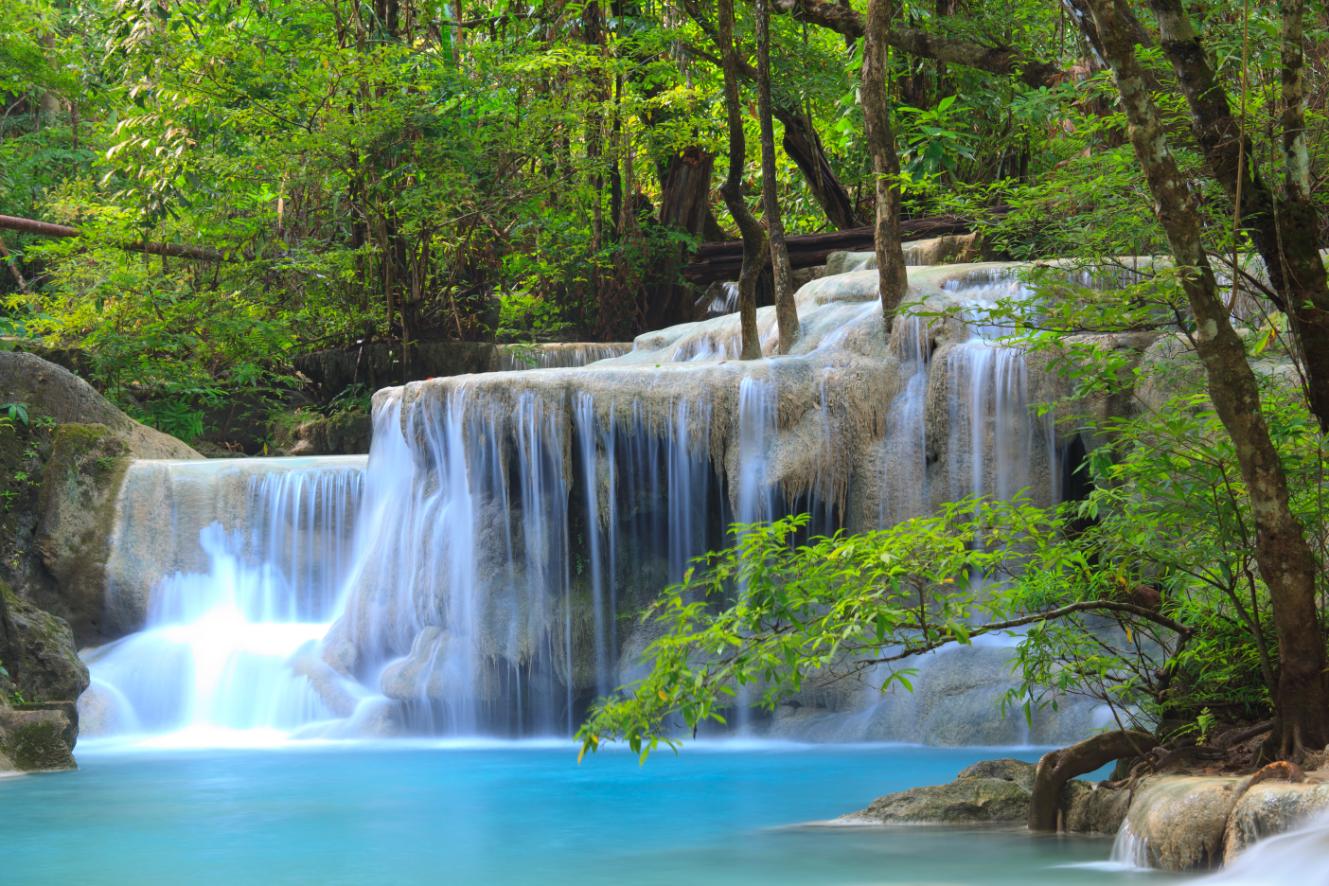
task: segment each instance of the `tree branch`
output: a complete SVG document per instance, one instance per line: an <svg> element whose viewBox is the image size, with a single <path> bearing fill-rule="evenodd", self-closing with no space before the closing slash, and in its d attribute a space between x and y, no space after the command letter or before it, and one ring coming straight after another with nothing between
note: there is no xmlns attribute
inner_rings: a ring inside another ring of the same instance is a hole
<svg viewBox="0 0 1329 886"><path fill-rule="evenodd" d="M1016 628L1042 621L1056 620L1080 612L1112 612L1133 615L1145 619L1168 629L1183 637L1188 637L1193 633L1193 629L1150 608L1127 602L1102 600L1098 601L1081 601L1057 608L1004 621L985 624L969 632L970 637ZM865 660L860 663L866 666L893 662L935 650L956 641L952 635L889 655Z"/></svg>
<svg viewBox="0 0 1329 886"><path fill-rule="evenodd" d="M205 261L227 261L227 256L220 251L209 247L195 246L147 241L108 244L120 249L169 257L177 257ZM0 229L8 229L39 236L62 238L82 237L83 233L80 229L69 226L18 217L0 215Z"/></svg>
<svg viewBox="0 0 1329 886"><path fill-rule="evenodd" d="M1057 65L1025 57L1020 51L1012 47L990 46L958 39L940 37L918 28L894 27L888 37L892 48L918 57L975 68L999 75L1015 75L1023 82L1033 87L1052 86L1062 82L1067 76ZM851 39L861 38L865 32L864 17L849 6L821 0L775 0L775 8L799 20L831 29Z"/></svg>

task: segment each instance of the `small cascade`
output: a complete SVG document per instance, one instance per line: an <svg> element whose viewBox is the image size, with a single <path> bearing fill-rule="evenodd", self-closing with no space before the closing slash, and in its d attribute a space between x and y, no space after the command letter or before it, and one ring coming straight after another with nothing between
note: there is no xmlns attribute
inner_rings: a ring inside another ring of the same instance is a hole
<svg viewBox="0 0 1329 886"><path fill-rule="evenodd" d="M993 340L999 333L976 322L901 315L887 336L870 273L820 278L799 290L802 335L790 355L740 362L736 315L641 335L630 352L589 365L442 378L378 392L369 459L302 459L136 464L122 491L107 587L108 620L125 638L87 654L95 681L84 708L100 707L109 732L262 729L274 734L568 735L592 701L635 677L651 633L637 617L699 555L728 544L727 526L811 511L816 532L890 525L958 494L1010 495L1028 486L1039 502L1055 498L1051 423L1031 413L1030 372L1020 353ZM835 738L920 740L925 718L954 717L948 710L883 720L872 699L841 683L791 718L764 720L761 727L802 738L808 712L838 717ZM922 680L988 720L1004 688L989 676L1010 650L994 649L977 670L964 655L935 656ZM987 305L1019 284L1009 272L981 277L937 269L927 297L941 310ZM769 354L775 332L774 309L761 309L758 326Z"/></svg>
<svg viewBox="0 0 1329 886"><path fill-rule="evenodd" d="M108 570L108 605L112 611L142 611L144 629L90 654L94 694L101 698L108 729L129 732L189 731L198 734L261 729L286 732L333 715L292 663L302 650L311 654L336 613L340 581L350 567L352 518L361 502L363 458L319 458L200 462L137 462L128 470Z"/></svg>
<svg viewBox="0 0 1329 886"><path fill-rule="evenodd" d="M883 441L883 485L877 524L884 526L927 513L932 495L928 485L926 417L930 349L928 325L921 319L916 317L902 317L897 320L898 328L893 340L893 350L905 380L902 389L892 402L887 413Z"/></svg>
<svg viewBox="0 0 1329 886"><path fill-rule="evenodd" d="M948 499L955 500L969 496L982 496L1005 500L1025 490L1035 502L1047 503L1058 499L1055 434L1052 419L1038 416L1029 393L1028 369L1023 351L1001 344L999 339L1013 331L986 313L1004 301L1017 300L1029 295L1028 287L1017 278L994 274L975 274L949 287L966 307L963 313L971 337L954 345L945 356L945 385L949 416L946 452L950 463ZM1044 488L1038 488L1037 476L1047 477Z"/></svg>
<svg viewBox="0 0 1329 886"><path fill-rule="evenodd" d="M1153 866L1151 860L1151 851L1147 840L1135 832L1128 819L1123 820L1115 837L1109 861L1124 868L1137 869L1149 869Z"/></svg>
<svg viewBox="0 0 1329 886"><path fill-rule="evenodd" d="M631 345L624 343L596 343L577 342L571 343L517 344L502 344L496 346L494 368L498 371L511 371L528 369L567 368L583 366L599 361L620 356L631 349Z"/></svg>
<svg viewBox="0 0 1329 886"><path fill-rule="evenodd" d="M1201 880L1202 883L1260 886L1264 884L1309 883L1329 883L1329 815L1321 813L1312 817L1302 825L1290 831L1263 839L1246 849L1222 870Z"/></svg>

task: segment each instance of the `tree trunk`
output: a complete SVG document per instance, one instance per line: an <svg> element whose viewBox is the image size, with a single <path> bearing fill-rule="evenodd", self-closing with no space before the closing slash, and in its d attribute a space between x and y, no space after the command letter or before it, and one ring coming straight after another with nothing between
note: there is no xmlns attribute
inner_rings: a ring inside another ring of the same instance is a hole
<svg viewBox="0 0 1329 886"><path fill-rule="evenodd" d="M799 335L799 320L793 292L792 274L779 201L772 113L770 60L770 0L756 0L756 13L758 53L758 90L759 122L762 162L762 188L772 269L773 298L778 326L778 353L788 354Z"/></svg>
<svg viewBox="0 0 1329 886"><path fill-rule="evenodd" d="M787 155L795 162L830 222L839 230L851 229L861 225L852 200L831 166L817 132L805 114L777 103L773 109L775 117L782 122L784 129L782 145Z"/></svg>
<svg viewBox="0 0 1329 886"><path fill-rule="evenodd" d="M886 83L889 39L894 0L869 0L861 72L861 97L866 127L866 134L873 165L876 198L874 244L877 259L882 311L888 330L907 290L908 282L899 230L900 194L898 183L899 162L890 120Z"/></svg>
<svg viewBox="0 0 1329 886"><path fill-rule="evenodd" d="M742 191L742 178L745 156L745 141L738 88L739 62L733 40L733 0L719 0L719 36L724 75L724 93L727 117L729 159L726 179L720 189L726 204L741 232L743 245L743 259L738 282L741 337L741 359L756 359L762 356L756 321L756 290L758 277L768 254L768 244L763 229L746 204Z"/></svg>
<svg viewBox="0 0 1329 886"><path fill-rule="evenodd" d="M1162 47L1176 74L1191 111L1193 131L1204 152L1208 168L1237 206L1239 223L1250 236L1266 267L1272 288L1279 297L1279 307L1286 312L1305 367L1308 402L1323 431L1329 432L1329 280L1319 253L1317 213L1309 197L1305 167L1292 159L1305 153L1304 136L1300 76L1288 72L1289 65L1299 69L1298 51L1300 40L1288 37L1285 24L1284 98L1290 106L1283 110L1285 149L1289 149L1289 186L1284 200L1277 201L1261 175L1249 138L1232 114L1230 99L1214 72L1204 48L1180 0L1150 0L1159 25Z"/></svg>
<svg viewBox="0 0 1329 886"><path fill-rule="evenodd" d="M1166 233L1196 324L1194 342L1206 374L1209 397L1234 444L1256 524L1256 556L1262 577L1269 588L1280 653L1280 670L1276 698L1275 753L1294 757L1309 748L1323 748L1329 741L1329 699L1324 680L1324 644L1316 606L1316 564L1302 527L1290 510L1287 480L1262 413L1256 379L1246 359L1244 345L1232 327L1201 240L1202 223L1194 197L1169 148L1163 126L1135 52L1135 35L1121 11L1122 0L1088 0L1105 54L1117 82L1135 150L1154 199L1155 211Z"/></svg>
<svg viewBox="0 0 1329 886"><path fill-rule="evenodd" d="M694 237L701 237L707 231L709 216L709 197L714 160L713 154L697 146L690 146L671 157L661 176L661 200L657 218L660 225ZM641 328L654 329L692 320L692 291L680 279L681 270L686 261L686 249L681 246L661 256L644 278L650 281L643 289L644 301L639 310Z"/></svg>
<svg viewBox="0 0 1329 886"><path fill-rule="evenodd" d="M1112 732L1099 734L1071 746L1050 752L1041 757L1036 767L1028 820L1028 829L1036 831L1059 831L1059 817L1063 788L1070 779L1093 771L1120 758L1141 755L1156 746L1157 740L1147 733L1134 730L1119 730Z"/></svg>

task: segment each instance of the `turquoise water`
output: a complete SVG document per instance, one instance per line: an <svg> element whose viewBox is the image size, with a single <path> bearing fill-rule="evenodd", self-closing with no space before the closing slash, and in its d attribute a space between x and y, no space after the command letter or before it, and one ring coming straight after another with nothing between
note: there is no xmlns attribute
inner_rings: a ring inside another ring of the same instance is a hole
<svg viewBox="0 0 1329 886"><path fill-rule="evenodd" d="M1004 829L790 827L856 810L881 793L946 780L987 751L911 748L689 747L679 756L659 752L643 767L627 753L602 753L579 765L568 746L361 746L217 751L80 751L81 770L0 781L0 814L4 823L0 877L4 884L574 884L1047 884L1163 882L1156 877L1072 866L1108 858L1110 838L1040 837ZM1001 752L1033 760L1037 753Z"/></svg>

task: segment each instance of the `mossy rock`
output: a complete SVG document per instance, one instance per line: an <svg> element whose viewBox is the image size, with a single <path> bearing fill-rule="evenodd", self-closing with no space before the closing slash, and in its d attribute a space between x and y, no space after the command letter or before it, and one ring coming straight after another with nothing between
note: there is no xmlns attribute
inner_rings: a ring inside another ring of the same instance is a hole
<svg viewBox="0 0 1329 886"><path fill-rule="evenodd" d="M49 607L68 616L81 640L100 639L103 614L104 569L115 516L116 497L129 463L129 444L109 428L98 424L63 424L56 428L51 453L44 470L39 508L41 519L35 540L42 560L60 588L60 601L49 601Z"/></svg>
<svg viewBox="0 0 1329 886"><path fill-rule="evenodd" d="M372 432L372 418L367 410L354 409L336 412L330 415L324 415L314 412L300 412L288 414L275 423L273 435L275 448L281 453L294 456L321 455L350 455L368 453Z"/></svg>
<svg viewBox="0 0 1329 886"><path fill-rule="evenodd" d="M68 718L64 710L42 708L31 710L0 708L0 758L6 758L14 769L21 771L40 771L63 770L77 768L72 751L72 729Z"/></svg>
<svg viewBox="0 0 1329 886"><path fill-rule="evenodd" d="M87 666L79 659L72 631L66 621L40 609L20 597L4 582L0 580L0 656L15 690L28 700L36 702L74 701L90 685Z"/></svg>
<svg viewBox="0 0 1329 886"><path fill-rule="evenodd" d="M952 783L920 787L880 797L865 809L845 818L854 822L955 824L960 823L1023 823L1028 817L1034 766L1021 761L1005 759L982 762L966 769Z"/></svg>

